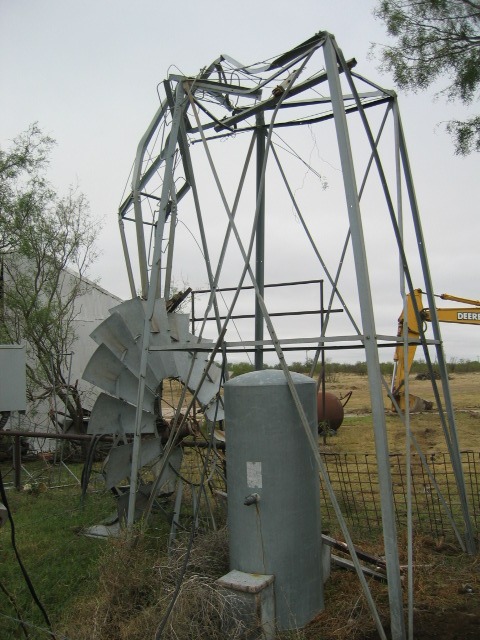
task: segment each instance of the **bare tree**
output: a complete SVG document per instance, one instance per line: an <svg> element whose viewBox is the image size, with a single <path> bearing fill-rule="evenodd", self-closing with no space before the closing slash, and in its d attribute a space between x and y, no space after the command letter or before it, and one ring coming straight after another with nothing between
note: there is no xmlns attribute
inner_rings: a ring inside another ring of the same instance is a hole
<svg viewBox="0 0 480 640"><path fill-rule="evenodd" d="M53 393L62 401L67 417L71 419L75 430L83 431L82 397L74 380L68 383L66 358L75 340L74 321L79 312L78 300L91 286L85 278L88 268L95 257L94 242L96 231L85 196L71 188L67 196L59 197L45 178L45 169L53 141L43 135L34 124L27 132L18 137L8 151L0 151L0 256L2 275L0 294L1 298L0 319L0 342L13 343L25 340L27 344L27 396L32 403L52 397Z"/></svg>

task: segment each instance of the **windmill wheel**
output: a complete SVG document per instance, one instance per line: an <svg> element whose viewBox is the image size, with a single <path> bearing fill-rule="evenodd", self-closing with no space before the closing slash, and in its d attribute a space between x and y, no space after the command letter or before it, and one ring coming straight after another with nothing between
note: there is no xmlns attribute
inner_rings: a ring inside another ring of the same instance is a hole
<svg viewBox="0 0 480 640"><path fill-rule="evenodd" d="M196 502L209 486L211 494L223 474L222 461L213 445L207 445L208 435L214 432L214 423L223 421L223 407L221 395L222 369L216 362L208 364L208 352L195 351L193 347L199 343L198 338L189 333L189 318L187 314L168 313L164 299L158 299L150 326L149 347L167 347L176 343L192 344L192 350L149 350L143 402L141 409L141 444L140 465L135 517L141 517L143 508L155 491L154 497L172 494L179 481L195 487L205 480L200 492L193 492ZM145 303L137 297L110 309L110 316L93 331L91 336L98 345L84 372L83 378L101 389L90 416L88 432L94 435L110 434L115 439L103 468L106 488L113 489L132 476L133 436L136 422L142 344L145 324ZM188 447L190 455L183 456L182 439L192 435L204 446ZM119 491L119 518L125 517L128 495ZM166 451L164 447L172 429L179 429L175 439L176 446ZM158 464L167 454L168 460ZM199 474L200 462L204 472ZM210 344L203 340L199 344Z"/></svg>

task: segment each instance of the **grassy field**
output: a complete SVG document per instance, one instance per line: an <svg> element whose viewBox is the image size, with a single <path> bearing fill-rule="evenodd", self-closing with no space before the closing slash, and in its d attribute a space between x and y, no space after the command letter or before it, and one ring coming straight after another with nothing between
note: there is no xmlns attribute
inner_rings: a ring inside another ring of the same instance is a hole
<svg viewBox="0 0 480 640"><path fill-rule="evenodd" d="M358 452L365 453L373 450L374 445L373 438L370 394L367 376L348 373L335 373L326 380L326 390L342 398L351 391L352 395L345 407L345 420L336 437L329 440L329 445L335 449L353 453ZM456 416L460 448L480 448L480 372L450 374L449 386ZM432 411L411 415L411 429L425 451L447 451L437 413ZM390 452L405 452L405 440L404 427L396 415L390 411L390 403L385 391L383 397L387 418ZM431 382L424 380L416 380L414 374L409 378L410 392L430 401L434 400ZM168 415L176 405L180 396L180 385L172 381L165 390L164 414ZM189 400L188 393L183 406L186 406Z"/></svg>
<svg viewBox="0 0 480 640"><path fill-rule="evenodd" d="M326 389L339 396L345 395L349 390L353 391L352 396L346 407L347 413L355 413L370 412L370 404L368 380L367 376L351 374L333 374L330 379L326 381ZM472 373L450 374L449 385L454 406L456 410L475 410L480 411L480 372ZM432 401L434 398L430 382L426 380L416 380L416 375L410 375L409 380L410 393ZM386 408L391 407L385 392L384 395L384 404Z"/></svg>
<svg viewBox="0 0 480 640"><path fill-rule="evenodd" d="M339 450L351 452L367 452L373 450L373 439L369 390L367 377L350 374L337 374L333 380L326 383L326 389L339 397L344 396L349 390L353 393L345 408L345 420L336 437L329 440L329 444ZM480 449L480 372L466 374L452 374L449 381L450 390L455 413L460 449ZM425 451L447 451L437 411L411 414L411 429ZM384 393L384 405L386 410L390 452L405 452L405 430L399 418L392 412L388 411L390 404L386 393ZM434 399L431 383L427 381L416 380L414 376L410 376L409 384L411 393L428 400Z"/></svg>
<svg viewBox="0 0 480 640"><path fill-rule="evenodd" d="M91 493L83 505L80 500L80 492L78 486L59 489L52 489L36 493L8 491L8 500L15 524L15 540L20 556L33 583L34 588L54 625L63 618L77 598L92 591L98 577L97 562L104 550L99 543L79 534L84 527L105 518L115 508L111 497L98 493ZM19 626L18 617L24 620L33 627L26 627L30 638L49 637L34 627L46 628L46 624L25 583L13 549L11 527L7 525L0 530L0 580L1 584L0 603L0 635L1 639L24 637Z"/></svg>
<svg viewBox="0 0 480 640"><path fill-rule="evenodd" d="M81 504L79 486L29 492L8 490L8 500L14 517L17 547L37 593L49 616L59 640L131 640L152 638L171 598L186 552L187 534L179 536L176 552L166 555L167 518L156 515L146 532L133 541L126 538L108 541L93 540L79 534L84 527L98 522L115 509L112 494L99 491L92 485L85 502ZM415 562L415 638L476 638L480 636L480 577L478 558L463 555L457 546L443 539L417 533L414 540ZM182 584L180 600L163 638L182 639L202 637L218 640L223 637L219 624L222 604L215 593L214 580L228 570L228 547L225 530L198 537ZM375 639L371 617L354 575L335 569L326 585L326 610L304 630L287 636L296 640ZM27 638L42 640L51 637L44 619L27 588L13 550L11 527L7 524L0 531L0 640ZM358 375L339 374L327 383L327 390L340 395L353 391L342 428L320 448L332 452L370 453L373 449L373 434L367 377ZM461 448L480 450L480 373L452 375L450 382ZM412 414L411 427L425 452L446 451L437 413ZM387 412L387 429L391 451L405 452L405 430L399 418ZM355 543L365 550L378 555L383 555L382 540L375 535L353 531ZM384 583L371 582L371 588L382 617L388 619L387 592ZM411 380L411 391L427 399L432 399L429 382ZM400 533L399 545L401 562L406 562L404 532ZM339 530L332 529L331 534L340 538ZM4 474L10 465L2 464Z"/></svg>

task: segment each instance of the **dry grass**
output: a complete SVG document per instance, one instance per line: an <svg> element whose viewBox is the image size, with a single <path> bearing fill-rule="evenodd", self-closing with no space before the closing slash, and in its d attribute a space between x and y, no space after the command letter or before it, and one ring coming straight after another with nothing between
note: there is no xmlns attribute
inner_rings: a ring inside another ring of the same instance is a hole
<svg viewBox="0 0 480 640"><path fill-rule="evenodd" d="M170 557L164 549L143 535L133 547L127 540L111 541L102 560L98 590L79 601L61 631L72 640L137 640L154 637L174 593L185 555L185 545L180 545ZM414 541L414 622L416 639L480 638L480 566L478 558L466 556L446 541L416 534ZM174 609L162 636L164 640L206 638L213 639L241 637L241 626L225 634L222 630L222 616L228 603L215 586L215 580L228 571L228 551L225 531L199 536L196 540ZM355 574L335 568L325 586L325 610L303 630L287 633L280 637L295 640L339 640L350 639L373 640L377 637L372 617ZM328 439L326 450L356 453L374 451L368 382L367 377L341 374L327 389L340 396L353 388L353 396L347 407L347 417L337 436ZM461 448L480 449L479 374L456 374L450 382ZM424 452L446 450L437 413L431 412L411 416L411 427ZM405 432L401 422L395 415L386 415L389 444L392 452L405 452ZM369 584L384 625L388 627L388 593L386 585L372 580ZM382 540L354 533L356 545L376 555L383 555ZM411 392L431 400L431 383L412 380ZM406 539L400 538L399 545L401 563L406 564ZM339 537L338 532L332 531L331 535Z"/></svg>
<svg viewBox="0 0 480 640"><path fill-rule="evenodd" d="M340 396L345 395L349 390L353 390L352 397L346 406L346 413L357 414L362 412L369 413L371 409L369 393L368 377L364 375L338 373L335 378L335 382L327 384L327 390ZM449 384L454 406L457 410L480 410L480 372L451 374ZM424 380L417 380L413 373L409 378L410 393L417 395L427 400L433 401L434 397L430 381ZM386 392L383 393L385 408L391 408ZM386 380L389 385L390 380Z"/></svg>
<svg viewBox="0 0 480 640"><path fill-rule="evenodd" d="M95 593L78 601L65 624L55 630L72 640L137 640L154 639L159 632L181 577L179 589L173 608L161 632L161 640L195 640L199 638L211 640L245 640L251 631L245 625L245 620L234 619L231 615L238 605L234 597L216 585L216 580L229 571L227 534L225 529L197 536L189 555L186 570L184 564L188 546L185 540L179 543L169 556L164 549L153 548L150 540L143 535L139 535L133 540L126 537L110 541L101 562L98 588ZM298 638L303 638L303 632L298 632Z"/></svg>
<svg viewBox="0 0 480 640"><path fill-rule="evenodd" d="M368 381L367 377L351 374L339 374L336 383L328 385L327 390L340 396L353 389L353 394L345 409L346 416L337 436L329 439L327 450L355 453L364 453L374 451L374 444ZM460 449L480 449L480 373L469 373L452 375L449 384L454 406ZM447 451L442 429L437 412L433 411L410 415L410 427L424 453L432 451ZM388 411L386 418L390 452L395 453L405 452L405 428L399 418ZM412 375L410 381L410 392L430 400L434 399L430 381L416 381ZM390 407L386 393L384 397L385 408Z"/></svg>
<svg viewBox="0 0 480 640"><path fill-rule="evenodd" d="M133 542L125 537L110 541L101 562L99 583L95 594L78 602L62 632L72 640L141 640L153 638L170 603L183 568L187 546L180 543L170 555L144 535L138 535ZM226 605L225 597L215 585L215 580L228 571L228 551L225 529L219 532L206 534L198 537L192 549L177 599L162 636L164 640L179 638L222 638L221 623L223 610Z"/></svg>
<svg viewBox="0 0 480 640"><path fill-rule="evenodd" d="M374 451L374 440L372 415L362 416L347 415L336 436L327 439L326 451L357 453L366 453ZM440 420L436 412L426 413L427 412L410 416L410 428L424 453L433 452L446 452L447 448ZM458 411L455 416L460 448L462 450L478 450L480 446L480 412ZM391 453L405 453L405 427L399 418L394 415L387 415L386 419L389 447Z"/></svg>
<svg viewBox="0 0 480 640"><path fill-rule="evenodd" d="M416 536L414 540L414 620L415 636L416 640L425 639L450 640L454 638L470 639L477 638L480 630L480 574L478 557L473 558L460 553L456 548L441 541L436 541L428 537ZM358 582L351 572L336 569L325 585L325 609L304 631L304 640L374 639L378 637L371 614ZM389 617L387 586L370 578L369 585L383 623L387 629ZM382 555L383 551L380 541L363 540L358 543L361 548L377 555ZM406 564L406 540L400 543L400 563ZM403 578L405 608L407 604L406 574Z"/></svg>
<svg viewBox="0 0 480 640"><path fill-rule="evenodd" d="M185 546L181 543L170 557L155 548L147 537L138 537L134 545L126 539L111 541L102 559L98 589L92 596L83 598L71 613L70 622L60 631L72 640L153 640L170 601L183 565ZM414 541L415 627L417 639L474 638L480 622L480 575L478 559L460 554L456 548L440 540L417 536ZM226 633L222 630L222 618L229 603L224 594L215 586L215 580L228 571L228 555L226 531L200 535L195 542L177 600L162 636L163 640L185 640L203 638L213 640L242 638L245 630L239 622ZM325 587L325 610L304 629L279 634L278 640L314 640L373 639L377 637L372 617L355 575L348 571L333 568ZM385 584L371 579L369 585L384 626L388 628L388 592ZM383 555L383 549L380 540L365 539L357 542L362 549L376 555ZM405 541L400 542L400 562L406 564Z"/></svg>

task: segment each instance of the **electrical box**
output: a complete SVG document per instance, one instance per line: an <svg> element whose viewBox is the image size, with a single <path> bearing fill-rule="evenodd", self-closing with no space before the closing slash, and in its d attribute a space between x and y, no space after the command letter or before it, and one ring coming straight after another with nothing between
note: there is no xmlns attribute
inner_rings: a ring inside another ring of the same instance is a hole
<svg viewBox="0 0 480 640"><path fill-rule="evenodd" d="M26 411L26 347L24 343L23 345L0 345L0 412L9 411Z"/></svg>

